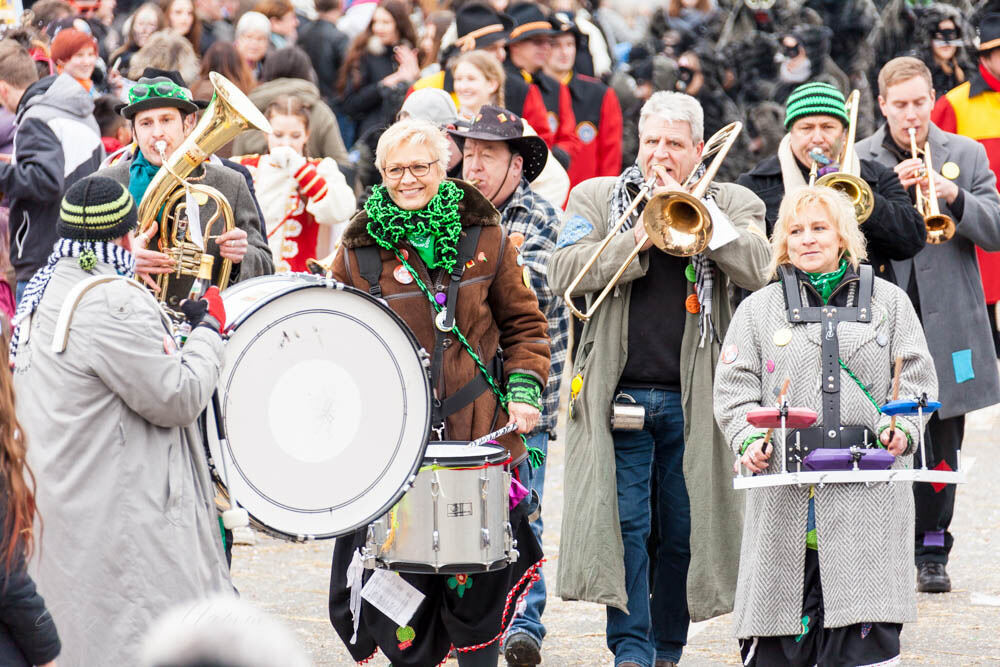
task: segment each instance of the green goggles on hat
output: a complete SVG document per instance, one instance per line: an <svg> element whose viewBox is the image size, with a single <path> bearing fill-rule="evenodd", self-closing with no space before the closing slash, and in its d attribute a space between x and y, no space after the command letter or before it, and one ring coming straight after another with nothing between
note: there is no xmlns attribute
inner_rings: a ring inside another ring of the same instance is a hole
<svg viewBox="0 0 1000 667"><path fill-rule="evenodd" d="M128 97L130 106L151 98L174 98L183 100L187 102L192 102L192 98L188 89L182 87L171 81L163 81L153 84L136 84L129 90Z"/></svg>

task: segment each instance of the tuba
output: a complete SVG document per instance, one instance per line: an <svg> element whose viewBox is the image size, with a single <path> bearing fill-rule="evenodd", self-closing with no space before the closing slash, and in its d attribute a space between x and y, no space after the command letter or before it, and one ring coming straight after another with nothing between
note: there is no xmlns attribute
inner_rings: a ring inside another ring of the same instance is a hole
<svg viewBox="0 0 1000 667"><path fill-rule="evenodd" d="M172 273L155 275L159 301L170 309L176 309L197 276L204 252L210 252L209 243L236 225L231 205L220 191L208 185L188 181L188 176L212 154L246 129L257 129L270 134L270 124L252 102L231 82L216 72L209 75L215 91L211 102L193 131L163 164L150 183L138 207L139 234L143 234L160 217L160 223L156 237L158 250L172 258L176 265ZM212 282L222 290L228 285L232 267L231 260L224 259ZM206 222L200 221L200 207L210 200L215 203L215 210ZM162 145L156 147L165 159ZM192 233L191 225L197 225L198 229ZM190 204L197 204L192 211L188 209ZM215 231L221 221L222 231Z"/></svg>
<svg viewBox="0 0 1000 667"><path fill-rule="evenodd" d="M698 180L693 182L697 169L693 170L682 185L683 190L650 194L655 186L657 174L648 179L584 266L571 282L564 294L564 301L575 316L584 321L590 319L638 255L647 237L659 249L674 256L687 257L703 252L711 240L713 228L710 213L701 200L742 129L742 123L734 122L720 129L705 143L699 163L714 155L715 157ZM583 313L574 306L571 298L576 288L638 206L646 203L642 215L645 237L631 252L606 286ZM664 168L659 165L653 165L654 172Z"/></svg>
<svg viewBox="0 0 1000 667"><path fill-rule="evenodd" d="M847 106L849 110L849 122L848 133L840 160L840 171L827 174L821 177L816 181L816 185L830 187L844 193L851 201L854 206L857 220L860 225L871 215L874 205L873 193L870 186L857 174L851 171L856 160L855 153L855 142L857 119L860 96L859 90L854 90L850 95L847 101Z"/></svg>
<svg viewBox="0 0 1000 667"><path fill-rule="evenodd" d="M925 144L923 151L925 164L923 170L928 179L928 197L924 196L919 184L915 185L916 198L915 207L923 216L927 232L926 240L927 244L939 244L947 242L954 236L956 227L954 221L947 215L940 212L933 175L933 168L930 144L928 140ZM914 128L908 128L913 158L918 158L920 153L916 141L916 132Z"/></svg>

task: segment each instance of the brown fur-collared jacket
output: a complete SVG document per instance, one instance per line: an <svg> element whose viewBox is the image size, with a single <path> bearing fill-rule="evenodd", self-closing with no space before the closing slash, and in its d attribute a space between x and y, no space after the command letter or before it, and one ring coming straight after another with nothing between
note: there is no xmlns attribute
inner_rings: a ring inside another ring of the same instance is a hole
<svg viewBox="0 0 1000 667"><path fill-rule="evenodd" d="M504 367L501 389L506 390L506 382L512 373L525 373L534 377L544 389L549 371L550 358L546 319L540 311L533 290L525 284L523 269L517 262L517 251L499 224L500 213L474 187L463 181L454 180L465 194L459 205L462 227L482 226L476 250L461 282L456 313L456 324L488 368L498 347L503 349ZM394 269L401 263L391 251L380 248L383 268L379 282L387 305L403 318L428 354L435 348L434 310L415 282L403 285L394 276ZM447 418L445 438L451 440L475 439L507 423L508 418L491 391L485 391L471 404ZM346 229L333 268L334 279L367 292L370 286L360 273L356 249L376 244L366 229L370 218L363 208L353 218ZM433 388L438 398L448 397L474 378L479 371L474 361L454 335L448 333L444 345L441 377ZM447 291L451 277L441 268L430 273L414 249L404 242L409 261L432 292ZM500 439L517 463L526 454L520 436L509 434Z"/></svg>

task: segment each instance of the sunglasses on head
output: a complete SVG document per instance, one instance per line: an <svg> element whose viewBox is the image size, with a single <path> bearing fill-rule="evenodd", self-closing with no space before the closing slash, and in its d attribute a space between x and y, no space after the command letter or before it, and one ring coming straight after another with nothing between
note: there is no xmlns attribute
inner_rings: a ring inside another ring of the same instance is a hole
<svg viewBox="0 0 1000 667"><path fill-rule="evenodd" d="M134 104L153 97L161 97L181 99L190 102L191 98L190 94L187 90L173 82L168 81L166 82L158 82L154 84L136 84L129 91L129 104Z"/></svg>
<svg viewBox="0 0 1000 667"><path fill-rule="evenodd" d="M790 46L783 43L782 46L781 51L784 56L789 59L795 58L799 54L800 44L796 43Z"/></svg>

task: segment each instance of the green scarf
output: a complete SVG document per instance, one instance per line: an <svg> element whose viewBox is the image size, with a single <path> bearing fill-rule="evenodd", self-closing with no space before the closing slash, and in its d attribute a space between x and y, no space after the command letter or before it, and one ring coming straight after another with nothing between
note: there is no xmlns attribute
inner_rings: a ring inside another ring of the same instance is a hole
<svg viewBox="0 0 1000 667"><path fill-rule="evenodd" d="M461 230L461 222L457 204L464 198L464 192L452 181L442 181L438 191L423 209L415 210L402 210L392 201L384 185L376 185L364 207L370 219L366 229L380 247L392 250L404 239L409 241L429 269L442 267L450 273L453 269L457 258L457 245Z"/></svg>
<svg viewBox="0 0 1000 667"><path fill-rule="evenodd" d="M148 162L140 149L136 147L135 152L129 168L129 174L130 176L128 188L135 202L140 203L149 185L159 170L159 166L154 166Z"/></svg>
<svg viewBox="0 0 1000 667"><path fill-rule="evenodd" d="M834 271L826 273L806 273L812 286L819 292L825 306L837 285L838 286L845 275L848 264L847 259L841 258L838 269Z"/></svg>

